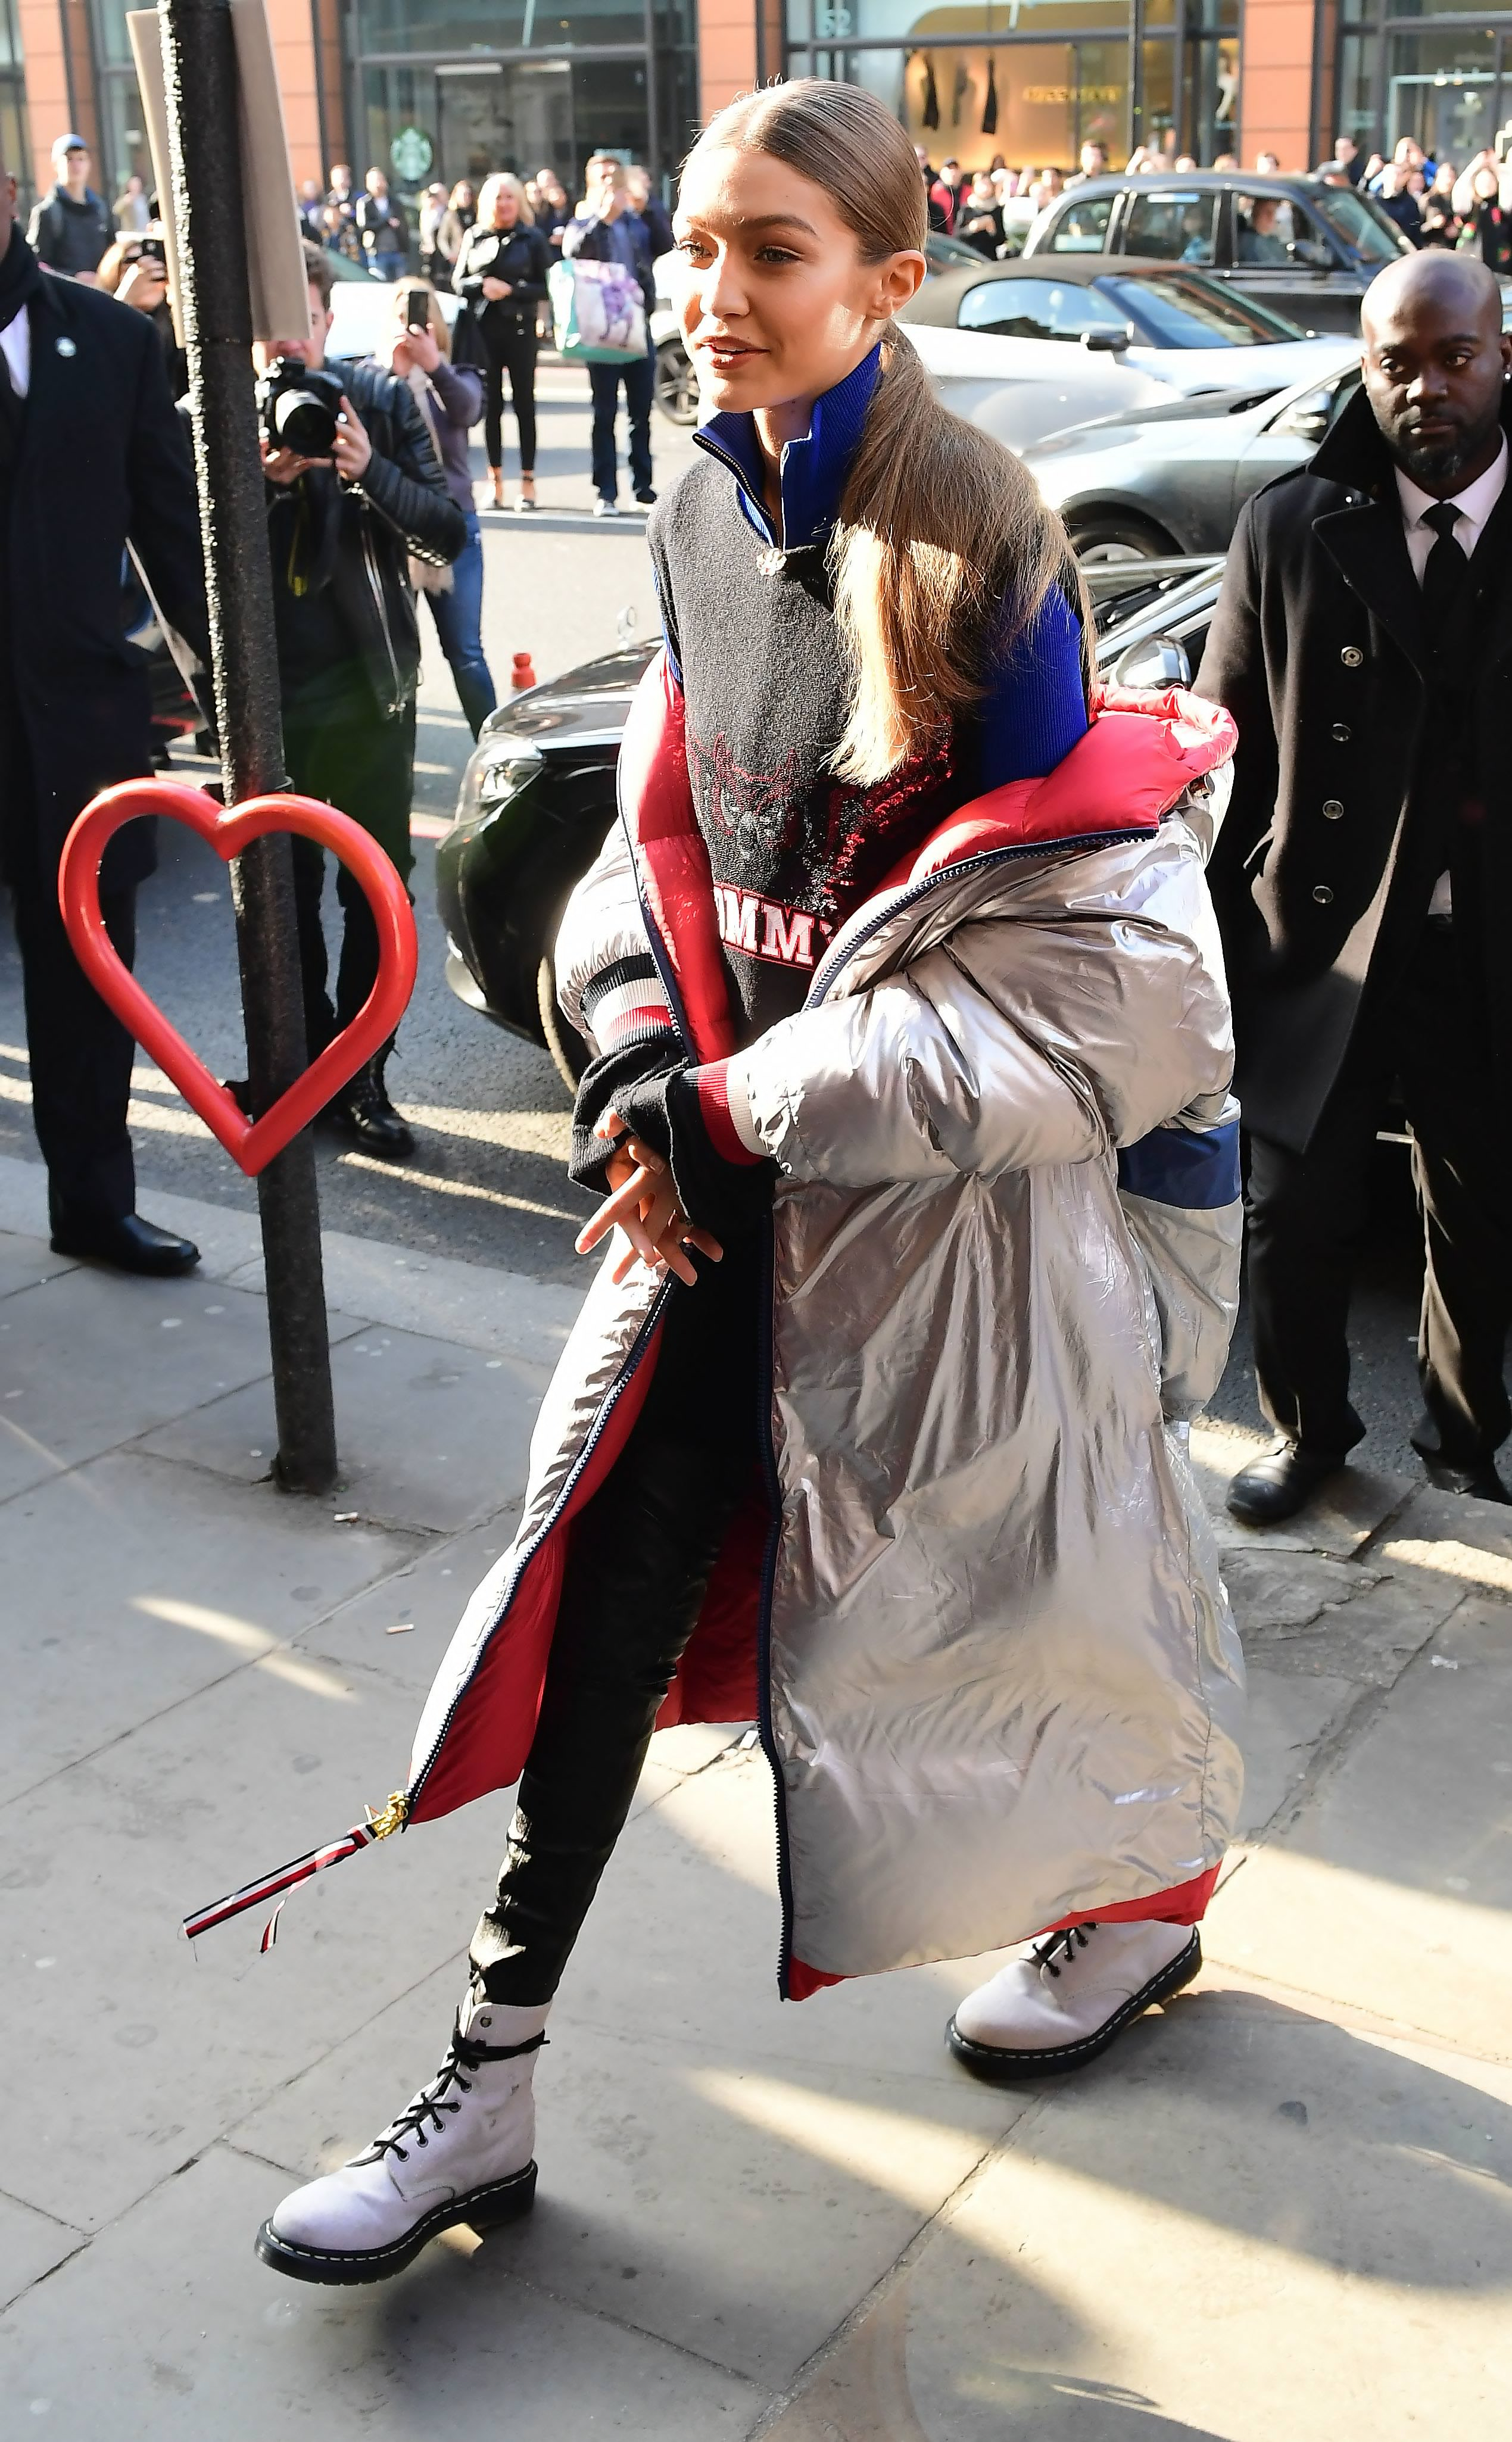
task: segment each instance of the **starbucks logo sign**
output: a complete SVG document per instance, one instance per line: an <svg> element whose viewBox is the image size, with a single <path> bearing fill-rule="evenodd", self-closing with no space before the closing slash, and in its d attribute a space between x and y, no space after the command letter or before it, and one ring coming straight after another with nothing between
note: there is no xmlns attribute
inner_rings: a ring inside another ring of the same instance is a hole
<svg viewBox="0 0 1512 2442"><path fill-rule="evenodd" d="M397 175L408 184L417 181L430 169L434 155L430 140L418 127L409 125L400 130L391 144L391 163Z"/></svg>

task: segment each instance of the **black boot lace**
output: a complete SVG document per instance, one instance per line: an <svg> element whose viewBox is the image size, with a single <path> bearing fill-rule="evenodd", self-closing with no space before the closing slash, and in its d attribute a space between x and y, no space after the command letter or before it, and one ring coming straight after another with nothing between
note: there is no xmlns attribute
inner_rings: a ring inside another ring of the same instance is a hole
<svg viewBox="0 0 1512 2442"><path fill-rule="evenodd" d="M484 2062L520 2056L540 2050L548 2040L542 2032L516 2046L486 2046L463 2035L458 2018L447 2051L438 2074L362 2153L353 2159L353 2166L373 2163L392 2151L400 2161L408 2159L406 2140L421 2147L427 2146L430 2134L442 2132L443 2113L454 2114L462 2108L462 2096L471 2091L472 2076Z"/></svg>
<svg viewBox="0 0 1512 2442"><path fill-rule="evenodd" d="M1060 1976L1062 1964L1070 1961L1078 1949L1085 1949L1089 1933L1097 1928L1094 1922L1062 1930L1051 1935L1042 1943L1032 1947L1032 1956L1037 1965L1047 1970L1052 1978Z"/></svg>

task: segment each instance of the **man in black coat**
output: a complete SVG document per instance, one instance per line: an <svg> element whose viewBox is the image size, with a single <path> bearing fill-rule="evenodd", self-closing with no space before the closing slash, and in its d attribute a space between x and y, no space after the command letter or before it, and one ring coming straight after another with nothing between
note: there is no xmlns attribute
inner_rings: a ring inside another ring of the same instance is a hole
<svg viewBox="0 0 1512 2442"><path fill-rule="evenodd" d="M0 161L0 867L12 891L24 975L34 1125L47 1165L53 1248L142 1272L181 1272L198 1260L196 1248L136 1216L133 1156L126 1123L133 1041L84 979L67 940L57 903L58 859L74 818L102 787L153 772L148 671L123 635L122 556L130 538L167 618L199 649L208 650L196 496L188 442L169 395L159 337L152 319L89 286L42 270L14 222L15 182ZM155 824L143 819L116 835L103 863L100 903L111 937L128 965L134 953L136 886L155 866Z"/></svg>
<svg viewBox="0 0 1512 2442"><path fill-rule="evenodd" d="M1230 1511L1251 1524L1290 1516L1364 1435L1348 1395L1347 1311L1353 1263L1368 1216L1370 1164L1381 1107L1394 1080L1406 1099L1428 1252L1419 1354L1425 1413L1412 1437L1435 1484L1505 1501L1493 1458L1512 1424L1502 1373L1512 1287L1512 494L1507 483L1512 360L1497 280L1470 257L1430 252L1396 262L1374 282L1363 306L1363 383L1311 463L1266 486L1242 512L1196 689L1231 709L1240 729L1233 797L1209 868L1234 993L1238 1089L1250 1139L1248 1281L1261 1402L1284 1439L1230 1485Z"/></svg>

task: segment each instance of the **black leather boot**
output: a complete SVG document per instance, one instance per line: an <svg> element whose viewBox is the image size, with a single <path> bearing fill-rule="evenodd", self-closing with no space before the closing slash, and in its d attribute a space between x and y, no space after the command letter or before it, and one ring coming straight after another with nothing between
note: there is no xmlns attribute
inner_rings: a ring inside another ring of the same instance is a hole
<svg viewBox="0 0 1512 2442"><path fill-rule="evenodd" d="M1225 1503L1230 1514L1243 1523L1258 1526L1280 1522L1300 1512L1323 1482L1339 1472L1346 1463L1345 1454L1315 1452L1289 1441L1284 1441L1235 1475L1229 1485Z"/></svg>
<svg viewBox="0 0 1512 2442"><path fill-rule="evenodd" d="M328 1104L326 1116L335 1132L353 1144L381 1158L404 1160L414 1152L414 1139L410 1128L392 1105L386 1088L385 1072L393 1046L392 1040Z"/></svg>

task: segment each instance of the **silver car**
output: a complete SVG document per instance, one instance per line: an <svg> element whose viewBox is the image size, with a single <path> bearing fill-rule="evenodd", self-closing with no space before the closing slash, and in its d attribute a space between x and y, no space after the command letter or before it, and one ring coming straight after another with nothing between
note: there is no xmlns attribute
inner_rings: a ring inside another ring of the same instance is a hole
<svg viewBox="0 0 1512 2442"><path fill-rule="evenodd" d="M1360 373L1357 348L1342 354L1335 373L1275 395L1234 389L1084 423L1033 443L1021 453L1047 502L1061 512L1084 565L1226 552L1243 501L1276 476L1309 460L1358 386Z"/></svg>

